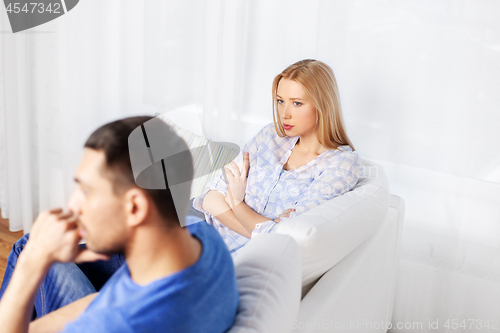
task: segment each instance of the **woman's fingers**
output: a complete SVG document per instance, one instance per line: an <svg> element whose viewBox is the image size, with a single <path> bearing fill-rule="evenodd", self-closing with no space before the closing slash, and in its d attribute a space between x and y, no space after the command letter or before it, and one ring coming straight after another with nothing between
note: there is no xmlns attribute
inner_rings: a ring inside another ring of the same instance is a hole
<svg viewBox="0 0 500 333"><path fill-rule="evenodd" d="M246 178L248 176L249 162L249 153L247 152L245 152L243 156L243 176L244 174Z"/></svg>
<svg viewBox="0 0 500 333"><path fill-rule="evenodd" d="M236 163L234 162L230 162L230 168L229 166L225 166L224 168L228 177L233 178L239 176L240 176L240 170Z"/></svg>
<svg viewBox="0 0 500 333"><path fill-rule="evenodd" d="M238 165L233 161L231 162L230 163L234 176L238 176L241 175L241 171Z"/></svg>
<svg viewBox="0 0 500 333"><path fill-rule="evenodd" d="M225 166L227 167L224 167L224 170L229 180L230 179L234 178L234 175L232 171L229 167Z"/></svg>
<svg viewBox="0 0 500 333"><path fill-rule="evenodd" d="M279 217L274 220L277 224L278 223L282 220L280 219L284 217L289 217L291 212L295 211L296 210L292 208L288 209L287 209L283 211L283 213L278 216Z"/></svg>
<svg viewBox="0 0 500 333"><path fill-rule="evenodd" d="M245 179L248 175L249 165L249 153L245 152L243 156L243 170L241 170L239 166L233 161L228 164L232 167L231 168L227 167L224 168L231 170L233 176L237 177L238 176L245 176Z"/></svg>

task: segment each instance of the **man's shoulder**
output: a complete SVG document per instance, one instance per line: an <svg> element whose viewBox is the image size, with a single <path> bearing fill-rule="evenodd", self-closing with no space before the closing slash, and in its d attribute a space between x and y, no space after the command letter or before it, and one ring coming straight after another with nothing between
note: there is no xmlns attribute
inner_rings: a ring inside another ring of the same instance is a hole
<svg viewBox="0 0 500 333"><path fill-rule="evenodd" d="M195 264L169 276L155 281L146 286L139 286L132 282L126 265L122 266L113 276L113 282L108 284L103 288L104 292L96 298L97 303L89 307L88 312L78 319L75 326L100 325L106 329L96 331L107 331L107 327L106 319L96 314L105 313L110 318L116 317L123 325L131 327L133 331L142 332L158 331L167 332L198 332L209 326L210 331L224 331L232 324L237 310L238 294L234 269L231 257L219 234L207 222L203 221L186 226L192 235L198 238L203 246L202 253L199 260ZM162 323L155 323L158 318L163 318Z"/></svg>
<svg viewBox="0 0 500 333"><path fill-rule="evenodd" d="M190 216L186 216L186 226L191 234L195 236L214 238L223 242L219 234L214 227L210 225L204 220L200 221L198 217Z"/></svg>
<svg viewBox="0 0 500 333"><path fill-rule="evenodd" d="M218 265L229 266L234 269L230 253L221 236L214 228L205 221L202 221L190 224L187 227L191 234L200 240L203 246L202 255L199 260L200 261L210 262L210 265Z"/></svg>

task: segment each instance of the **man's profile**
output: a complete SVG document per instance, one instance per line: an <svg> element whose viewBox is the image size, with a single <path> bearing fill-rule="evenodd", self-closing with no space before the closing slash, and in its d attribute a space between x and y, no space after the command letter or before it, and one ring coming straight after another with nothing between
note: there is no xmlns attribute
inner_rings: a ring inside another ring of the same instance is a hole
<svg viewBox="0 0 500 333"><path fill-rule="evenodd" d="M223 332L233 324L238 304L238 295L233 264L227 248L218 233L204 221L181 227L180 219L185 219L189 203L189 191L179 191L184 197L176 195L175 206L170 189L154 190L141 188L136 185L129 156L128 138L131 132L153 117L132 117L109 123L96 130L87 140L81 162L75 173L76 188L68 204L68 212L58 209L42 212L34 223L30 234L23 237L14 245L8 260L6 272L0 293L0 320L3 332L25 332L39 329L68 332ZM107 259L111 256L119 268L96 294L101 285L84 269L85 263L79 269L75 263ZM168 139L163 143L167 150L188 151L187 145L168 125L164 124ZM164 167L169 177L176 177L176 172L185 176L187 171L193 173L192 160L187 163L175 163ZM39 318L30 324L34 305ZM77 244L84 238L87 244L85 249Z"/></svg>

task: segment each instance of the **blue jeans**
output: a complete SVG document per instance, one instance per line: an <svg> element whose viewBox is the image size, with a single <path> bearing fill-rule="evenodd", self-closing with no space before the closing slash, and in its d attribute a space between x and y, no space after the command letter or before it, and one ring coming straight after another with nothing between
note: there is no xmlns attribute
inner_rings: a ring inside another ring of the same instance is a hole
<svg viewBox="0 0 500 333"><path fill-rule="evenodd" d="M98 291L117 269L126 261L122 254L115 254L107 261L99 261L79 264L71 263L57 263L52 266L44 279L38 292L35 302L36 317L40 317L60 308L92 293ZM29 238L29 234L26 234L14 244L8 258L6 270L0 291L0 299L1 299L10 280L20 254ZM188 215L192 215L204 218L204 214L194 209L191 200ZM85 249L85 244L80 246Z"/></svg>
<svg viewBox="0 0 500 333"><path fill-rule="evenodd" d="M125 261L122 254L111 255L110 261L99 261L80 264L70 263L57 263L52 266L42 282L37 294L35 301L35 306L36 316L40 317L60 308L81 298L98 291L109 278ZM6 269L0 292L0 300L10 280L20 254L29 238L29 234L26 234L14 244L8 258ZM84 248L86 245L79 245Z"/></svg>

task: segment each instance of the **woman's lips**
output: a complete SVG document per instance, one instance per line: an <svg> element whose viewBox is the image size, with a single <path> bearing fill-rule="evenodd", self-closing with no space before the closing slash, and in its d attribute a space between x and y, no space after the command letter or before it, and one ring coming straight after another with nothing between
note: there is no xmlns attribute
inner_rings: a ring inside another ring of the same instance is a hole
<svg viewBox="0 0 500 333"><path fill-rule="evenodd" d="M285 130L289 130L295 126L287 125L283 125L283 126Z"/></svg>

